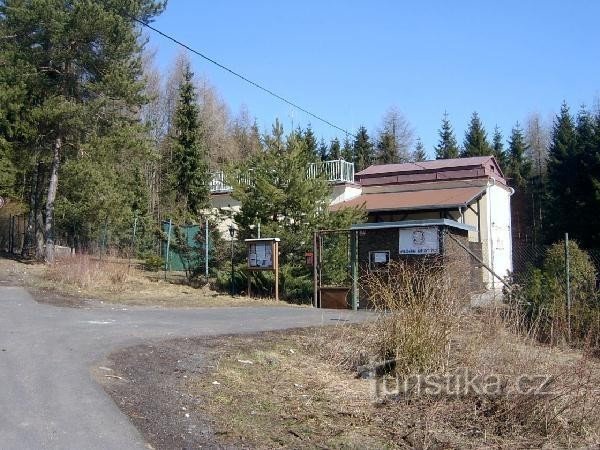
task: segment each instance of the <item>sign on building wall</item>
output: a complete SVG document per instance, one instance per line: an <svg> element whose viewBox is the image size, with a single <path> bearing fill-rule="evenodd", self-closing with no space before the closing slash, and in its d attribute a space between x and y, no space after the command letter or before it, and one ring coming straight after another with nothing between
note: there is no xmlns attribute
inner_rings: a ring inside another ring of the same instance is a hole
<svg viewBox="0 0 600 450"><path fill-rule="evenodd" d="M414 254L435 254L439 253L439 242L438 227L414 227L412 228L399 228L399 254L403 255Z"/></svg>

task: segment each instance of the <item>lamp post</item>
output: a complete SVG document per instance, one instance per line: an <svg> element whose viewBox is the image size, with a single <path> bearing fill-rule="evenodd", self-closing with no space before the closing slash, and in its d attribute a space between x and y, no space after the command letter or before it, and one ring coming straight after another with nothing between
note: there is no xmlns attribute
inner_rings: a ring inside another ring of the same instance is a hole
<svg viewBox="0 0 600 450"><path fill-rule="evenodd" d="M231 295L233 296L235 291L234 288L234 244L235 228L232 223L229 228L228 227L231 239L231 278L230 287Z"/></svg>

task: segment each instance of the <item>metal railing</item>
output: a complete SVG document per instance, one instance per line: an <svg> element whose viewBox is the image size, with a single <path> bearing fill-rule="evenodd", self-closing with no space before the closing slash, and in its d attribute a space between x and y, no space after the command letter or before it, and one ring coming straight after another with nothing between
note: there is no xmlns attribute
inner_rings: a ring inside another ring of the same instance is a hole
<svg viewBox="0 0 600 450"><path fill-rule="evenodd" d="M313 178L322 174L325 173L327 180L331 183L350 183L354 182L354 164L341 159L340 160L322 161L324 162L311 163L308 168L308 177Z"/></svg>
<svg viewBox="0 0 600 450"><path fill-rule="evenodd" d="M327 181L334 184L343 183L350 183L354 182L354 164L341 159L314 163L309 164L307 171L307 178L314 178L325 174ZM216 171L212 173L209 187L211 193L217 193L230 192L234 189L225 181L225 175L223 171ZM251 184L251 176L240 177L240 182Z"/></svg>
<svg viewBox="0 0 600 450"><path fill-rule="evenodd" d="M211 174L211 180L209 186L210 192L213 193L226 192L230 192L234 189L230 185L226 183L225 179L225 175L223 171L216 171Z"/></svg>

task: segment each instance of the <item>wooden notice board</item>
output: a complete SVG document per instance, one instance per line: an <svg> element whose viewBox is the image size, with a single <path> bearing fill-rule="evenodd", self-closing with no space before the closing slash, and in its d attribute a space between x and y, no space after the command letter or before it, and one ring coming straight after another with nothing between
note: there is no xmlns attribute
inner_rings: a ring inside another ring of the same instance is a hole
<svg viewBox="0 0 600 450"><path fill-rule="evenodd" d="M247 268L251 271L261 271L263 270L275 272L275 298L279 301L279 238L259 238L257 239L246 239L247 249ZM251 297L251 279L249 275L248 280L248 296Z"/></svg>

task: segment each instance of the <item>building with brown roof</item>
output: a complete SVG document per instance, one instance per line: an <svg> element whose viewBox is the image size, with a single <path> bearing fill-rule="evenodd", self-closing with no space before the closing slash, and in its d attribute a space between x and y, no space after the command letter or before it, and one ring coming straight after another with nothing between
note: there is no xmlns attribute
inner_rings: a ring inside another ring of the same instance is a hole
<svg viewBox="0 0 600 450"><path fill-rule="evenodd" d="M506 180L495 158L491 156L428 161L416 163L373 165L355 175L355 182L361 186L360 194L344 201L332 203L331 210L338 210L348 207L363 206L368 214L367 224L377 224L378 229L388 227L396 234L398 222L422 223L424 227L433 220L443 219L468 226L468 240L470 250L481 258L483 263L500 277L506 277L512 270L512 248L510 202L513 189L507 186ZM503 285L487 270L482 270L481 277L486 286L491 289L500 289Z"/></svg>

